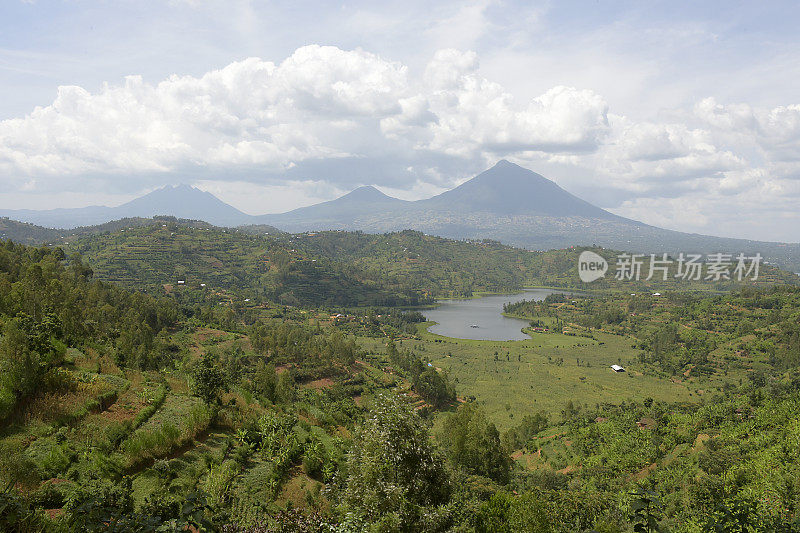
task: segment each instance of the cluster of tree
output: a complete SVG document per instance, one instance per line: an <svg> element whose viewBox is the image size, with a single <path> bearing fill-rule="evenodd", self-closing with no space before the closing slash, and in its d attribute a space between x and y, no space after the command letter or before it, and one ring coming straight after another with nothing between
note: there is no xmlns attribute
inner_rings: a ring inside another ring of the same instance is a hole
<svg viewBox="0 0 800 533"><path fill-rule="evenodd" d="M501 444L500 434L495 425L488 420L483 410L473 402L469 402L458 407L456 411L445 419L442 429L438 437L442 447L450 460L470 473L486 477L503 484L509 481L511 463L509 453Z"/></svg>
<svg viewBox="0 0 800 533"><path fill-rule="evenodd" d="M326 334L319 328L293 324L286 322L260 322L249 328L248 333L253 348L257 354L265 356L273 363L291 363L298 380L303 381L327 376L340 375L346 372L346 368L355 362L359 349L352 337L348 337L338 330Z"/></svg>
<svg viewBox="0 0 800 533"><path fill-rule="evenodd" d="M341 310L346 313L356 316L354 320L346 319L337 323L338 329L356 334L377 337L413 336L417 334L417 325L426 320L423 314L418 311L405 311L389 308L368 308L370 309Z"/></svg>
<svg viewBox="0 0 800 533"><path fill-rule="evenodd" d="M111 285L92 280L92 272L76 254L68 260L60 248L31 248L6 241L0 243L0 389L0 418L5 418L17 402L42 386L50 370L59 365L67 347L91 343L103 344L112 349L121 363L140 368L160 368L165 362L164 352L170 349L160 332L175 322L180 314L172 301L125 291Z"/></svg>
<svg viewBox="0 0 800 533"><path fill-rule="evenodd" d="M448 378L446 373L437 371L430 363L426 363L411 351L399 351L393 341L390 340L387 346L387 356L393 365L407 374L411 381L413 389L427 402L436 408L441 408L455 401L455 390Z"/></svg>
<svg viewBox="0 0 800 533"><path fill-rule="evenodd" d="M558 296L542 301L522 301L505 305L504 312L524 317L541 324L548 320L556 324L570 323L587 328L602 329L621 334L633 335L642 351L639 360L673 376L689 369L696 374L711 374L725 370L726 359L712 359L711 354L722 345L735 346L739 355L769 366L772 371L781 372L797 368L800 360L800 288L790 285L777 285L764 288L744 287L731 293L711 295L701 293L669 292L662 296L611 293L589 297L575 297L565 302ZM745 364L741 359L730 364Z"/></svg>
<svg viewBox="0 0 800 533"><path fill-rule="evenodd" d="M506 450L511 451L521 449L526 447L533 437L549 426L549 421L548 417L544 412L539 412L533 415L525 415L519 425L513 427L503 434L502 439L503 444Z"/></svg>

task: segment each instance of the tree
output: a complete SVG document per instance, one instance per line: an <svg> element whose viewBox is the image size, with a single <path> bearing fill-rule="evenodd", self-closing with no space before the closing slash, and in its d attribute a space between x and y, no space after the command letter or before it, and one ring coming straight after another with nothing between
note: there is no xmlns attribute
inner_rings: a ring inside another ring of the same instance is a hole
<svg viewBox="0 0 800 533"><path fill-rule="evenodd" d="M657 516L662 506L658 494L655 492L638 487L632 494L635 498L630 505L634 513L634 532L641 533L650 533L660 531Z"/></svg>
<svg viewBox="0 0 800 533"><path fill-rule="evenodd" d="M548 419L546 413L539 412L534 415L525 415L518 426L510 429L503 436L502 441L507 451L512 451L523 447L537 434L548 426Z"/></svg>
<svg viewBox="0 0 800 533"><path fill-rule="evenodd" d="M423 509L443 505L450 497L450 480L445 468L443 458L438 455L430 441L428 425L399 396L384 394L377 398L373 410L357 434L346 463L343 501L347 509L360 515L366 521L379 523L393 530L427 530L422 521Z"/></svg>
<svg viewBox="0 0 800 533"><path fill-rule="evenodd" d="M554 530L548 515L548 510L543 502L531 493L526 493L521 496L516 497L504 492L498 492L489 500L482 504L475 516L475 531L482 533L516 533L529 532L546 533Z"/></svg>
<svg viewBox="0 0 800 533"><path fill-rule="evenodd" d="M276 392L278 377L276 373L274 365L265 363L261 358L257 363L254 375L252 381L252 387L255 392L274 403L276 400Z"/></svg>
<svg viewBox="0 0 800 533"><path fill-rule="evenodd" d="M224 373L219 367L214 359L210 355L206 354L198 363L192 375L192 390L194 394L202 399L208 405L220 403L219 392L228 392L228 386Z"/></svg>
<svg viewBox="0 0 800 533"><path fill-rule="evenodd" d="M500 441L500 435L494 424L489 422L483 410L474 403L466 403L461 405L456 412L449 415L445 420L439 438L449 458L455 463L471 473L488 477L500 483L508 483L510 468L510 459Z"/></svg>

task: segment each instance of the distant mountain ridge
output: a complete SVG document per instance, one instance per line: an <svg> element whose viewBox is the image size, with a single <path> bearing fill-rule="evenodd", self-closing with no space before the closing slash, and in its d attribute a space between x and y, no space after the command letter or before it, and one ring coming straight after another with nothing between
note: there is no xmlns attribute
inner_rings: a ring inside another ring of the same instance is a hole
<svg viewBox="0 0 800 533"><path fill-rule="evenodd" d="M336 199L309 206L296 209L286 213L255 216L256 224L269 224L274 226L273 220L279 220L288 227L295 228L299 231L322 229L348 229L359 224L359 220L365 215L394 212L401 212L414 203L401 200L386 195L373 186L362 186Z"/></svg>
<svg viewBox="0 0 800 533"><path fill-rule="evenodd" d="M715 237L667 230L615 215L573 195L541 175L502 159L491 168L453 189L424 200L406 201L388 196L372 186L360 187L339 198L284 213L251 216L221 201L211 194L187 185L164 187L117 207L92 207L73 209L0 211L1 216L49 227L64 228L99 224L120 218L170 215L187 219L199 219L218 226L246 226L250 232L267 232L275 228L291 232L339 230L381 233L410 229L449 238L464 239L491 239L530 249L550 249L593 244L615 249L644 253L711 252L760 253L771 261L795 272L800 271L800 245Z"/></svg>
<svg viewBox="0 0 800 533"><path fill-rule="evenodd" d="M396 231L404 229L413 229L455 238L477 238L493 236L482 234L497 225L496 221L514 217L581 217L641 226L641 223L617 216L576 197L542 176L502 159L493 167L453 189L430 198L416 201L405 201L393 198L370 186L361 187L337 199L279 214L269 214L256 217L259 222L277 225L291 231L303 231L327 229L352 229L375 232Z"/></svg>
<svg viewBox="0 0 800 533"><path fill-rule="evenodd" d="M528 249L548 249L597 244L604 247L642 253L710 253L718 251L749 254L760 253L768 260L794 271L800 271L800 245L726 238L679 232L656 227L610 213L571 194L543 176L505 160L501 160L491 168L453 189L427 199L410 202L391 198L374 189L361 188L335 200L280 214L256 216L260 223L270 224L286 231L297 232L329 229L340 230L357 230L373 233L381 233L411 229L450 238L463 239L492 239ZM357 191L362 200L358 207L353 206L352 197Z"/></svg>
<svg viewBox="0 0 800 533"><path fill-rule="evenodd" d="M103 224L110 221L125 218L149 218L160 215L165 215L194 220L201 220L217 226L235 226L252 223L252 217L223 202L210 193L185 184L163 187L116 207L92 206L81 208L63 208L47 210L0 210L0 216L51 228L64 229Z"/></svg>

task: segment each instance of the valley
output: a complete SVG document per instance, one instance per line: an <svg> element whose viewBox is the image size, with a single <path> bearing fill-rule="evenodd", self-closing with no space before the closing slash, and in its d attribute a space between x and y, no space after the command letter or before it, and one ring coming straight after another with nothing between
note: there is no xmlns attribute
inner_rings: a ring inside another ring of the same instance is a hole
<svg viewBox="0 0 800 533"><path fill-rule="evenodd" d="M0 533L800 533L800 105L794 79L800 78L800 11L793 2L440 2L122 1L15 0L0 2Z"/></svg>
<svg viewBox="0 0 800 533"><path fill-rule="evenodd" d="M56 246L31 247L5 242L0 250L0 351L3 367L0 442L3 481L16 487L2 501L32 528L102 530L109 519L124 531L172 517L176 528L253 527L266 516L275 532L309 521L317 528L338 527L348 519L363 529L379 520L419 521L423 513L434 513L446 526L492 531L485 521L495 513L548 512L544 531L574 531L606 524L610 531L628 531L636 522L634 490L650 490L664 505L657 519L673 530L706 520L715 505L734 506L745 490L755 495L745 519L783 521L787 517L760 503L770 489L753 479L724 477L760 465L770 452L754 442L789 443L770 429L748 434L744 428L794 413L800 354L800 293L792 275L767 266L759 282L706 284L679 280L638 282L609 279L582 285L574 271L579 249L535 253L490 242L455 241L409 232L379 235L339 232L261 235L163 218L102 233L70 235ZM389 444L416 446L417 461L432 461L430 475L448 479L403 497L417 507L369 514L364 503L371 489L347 474L370 463L402 473L402 463L356 462L357 454L380 453ZM437 335L423 316L437 298L474 297L498 292L512 294L465 300L517 319L525 340L476 340ZM696 477L724 485L733 496L696 497ZM774 475L792 477L797 465L786 456L774 456ZM562 286L564 290L517 292L529 285ZM795 497L788 491L779 497L788 507ZM736 452L743 459L735 464L726 459ZM461 504L474 510L461 516Z"/></svg>

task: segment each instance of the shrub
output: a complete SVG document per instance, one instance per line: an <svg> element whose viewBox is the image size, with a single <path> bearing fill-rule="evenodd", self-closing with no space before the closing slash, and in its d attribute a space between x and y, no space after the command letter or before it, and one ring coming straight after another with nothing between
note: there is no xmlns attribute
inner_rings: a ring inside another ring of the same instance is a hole
<svg viewBox="0 0 800 533"><path fill-rule="evenodd" d="M162 385L157 389L156 394L151 403L140 411L134 419L132 424L134 429L138 428L152 416L163 404L166 398L167 392L166 386Z"/></svg>
<svg viewBox="0 0 800 533"><path fill-rule="evenodd" d="M3 385L0 385L0 420L2 420L9 416L16 402L16 398L13 392L7 387Z"/></svg>

